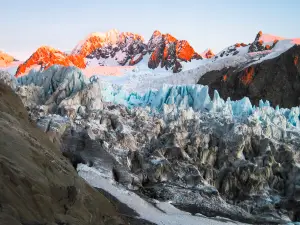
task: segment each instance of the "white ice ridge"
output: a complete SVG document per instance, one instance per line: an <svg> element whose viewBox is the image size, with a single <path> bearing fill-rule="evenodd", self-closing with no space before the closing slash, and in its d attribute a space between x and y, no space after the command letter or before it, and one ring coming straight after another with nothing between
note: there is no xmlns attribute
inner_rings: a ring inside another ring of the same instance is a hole
<svg viewBox="0 0 300 225"><path fill-rule="evenodd" d="M213 114L219 114L225 116L229 116L236 119L241 118L247 119L249 117L257 122L264 123L272 123L284 129L289 129L293 128L300 129L300 107L294 107L290 109L280 108L278 106L275 108L271 107L269 101L260 100L258 107L252 105L249 98L245 96L242 100L233 101L229 98L225 101L220 97L218 92L214 90L214 96L212 100L209 95L207 86L197 85L185 85L179 86L165 85L157 91L150 90L143 95L136 93L127 93L121 87L116 85L114 86L106 83L101 89L104 100L118 104L123 104L129 107L149 107L159 112L168 112L170 109L169 105L176 106L171 109L175 114L182 110L192 109L194 111L199 112L204 111Z"/></svg>

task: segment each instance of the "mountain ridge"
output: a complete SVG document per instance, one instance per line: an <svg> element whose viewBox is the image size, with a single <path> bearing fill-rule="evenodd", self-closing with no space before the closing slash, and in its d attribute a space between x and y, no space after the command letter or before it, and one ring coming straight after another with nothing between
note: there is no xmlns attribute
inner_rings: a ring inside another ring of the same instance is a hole
<svg viewBox="0 0 300 225"><path fill-rule="evenodd" d="M162 67L168 68L171 67L176 67L173 72L179 72L180 62L176 63L177 67L174 65L177 58L183 61L202 58L198 53L197 54L188 42L184 40L178 40L170 34L164 34L155 30L150 40L146 44L144 39L141 35L129 32L120 32L115 29L112 29L105 33L94 32L90 34L83 40L79 42L71 52L69 55L51 47L40 46L17 70L16 77L22 76L29 72L30 69L39 65L43 69L47 68L52 65L57 64L65 66L76 66L79 68L84 68L89 65L94 64L102 66L107 64L105 59L112 61L116 61L112 64L121 66L128 65L135 65L140 62L144 55L148 53L153 55L152 58L155 62L155 54L154 51L159 52L158 60ZM168 44L176 44L176 50L173 52L169 52ZM172 65L166 66L165 62L166 62L169 55L173 60ZM155 42L156 35L160 35L162 37L159 39L161 43ZM156 63L154 63L153 69L157 67ZM118 54L118 59L114 58ZM163 47L162 45L167 45L167 47ZM161 56L164 55L164 60Z"/></svg>

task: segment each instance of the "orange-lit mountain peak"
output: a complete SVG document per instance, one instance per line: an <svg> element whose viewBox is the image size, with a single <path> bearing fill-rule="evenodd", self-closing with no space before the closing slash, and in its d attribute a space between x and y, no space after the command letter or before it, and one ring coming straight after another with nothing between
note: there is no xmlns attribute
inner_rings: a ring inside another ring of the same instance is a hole
<svg viewBox="0 0 300 225"><path fill-rule="evenodd" d="M166 42L169 43L175 42L178 40L176 38L171 35L172 34L166 33L168 34L163 35L165 39Z"/></svg>
<svg viewBox="0 0 300 225"><path fill-rule="evenodd" d="M14 61L15 61L14 57L13 57L8 54L4 52L0 51L0 66L6 66L8 65Z"/></svg>
<svg viewBox="0 0 300 225"><path fill-rule="evenodd" d="M105 33L95 32L88 35L84 40L80 41L78 45L74 48L71 54L74 55L80 55L83 57L85 57L94 51L98 48L99 48L106 44L115 44L118 42L119 38L119 31L115 29L111 29L113 30L110 30Z"/></svg>
<svg viewBox="0 0 300 225"><path fill-rule="evenodd" d="M203 53L199 54L204 58L208 58L207 59L214 57L215 55L211 49L209 49L205 50Z"/></svg>
<svg viewBox="0 0 300 225"><path fill-rule="evenodd" d="M63 52L59 50L49 46L42 46L38 48L32 55L38 55L42 56L51 55L56 54L56 56L59 56L64 57L66 54Z"/></svg>
<svg viewBox="0 0 300 225"><path fill-rule="evenodd" d="M152 35L153 36L162 36L162 34L159 30L155 30Z"/></svg>
<svg viewBox="0 0 300 225"><path fill-rule="evenodd" d="M192 47L188 42L189 41L183 40L181 40L177 42L176 47L176 53L178 58L185 61L189 61L196 55L198 55L198 53L196 53Z"/></svg>
<svg viewBox="0 0 300 225"><path fill-rule="evenodd" d="M61 65L64 66L76 66L80 68L84 68L85 66L84 59L80 56L78 56L68 55L58 50L48 46L42 46L36 50L30 57L29 59L22 64L20 64L18 68L15 77L19 77L29 72L32 68L37 67L41 67L45 69L46 69L55 64Z"/></svg>
<svg viewBox="0 0 300 225"><path fill-rule="evenodd" d="M159 31L156 30L152 35L147 45L148 47L148 51L152 54L148 63L149 68L157 68L159 64L167 69L173 68L172 69L174 73L180 72L182 68L181 61L186 61L184 62L190 61L193 59L197 60L202 58L193 48L188 41L184 40L179 40L170 34L169 33L163 34Z"/></svg>
<svg viewBox="0 0 300 225"><path fill-rule="evenodd" d="M138 34L137 34L130 32L122 32L119 36L119 42L123 43L128 38L135 40L144 42L144 37Z"/></svg>

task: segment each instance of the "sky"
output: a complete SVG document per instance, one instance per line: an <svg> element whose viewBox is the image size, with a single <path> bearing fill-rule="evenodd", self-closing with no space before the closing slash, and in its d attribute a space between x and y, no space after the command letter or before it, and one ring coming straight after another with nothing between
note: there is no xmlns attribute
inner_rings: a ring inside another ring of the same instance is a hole
<svg viewBox="0 0 300 225"><path fill-rule="evenodd" d="M200 53L210 47L215 53L237 42L243 42L248 43L253 41L259 29L266 33L291 38L300 37L300 12L300 0L283 1L271 0L180 0L81 0L16 0L12 1L0 1L0 49L21 60L25 60L40 46L47 45L63 51L72 50L79 41L83 39L91 32L105 32L113 28L122 31L128 31L140 34L148 41L154 30L159 30L163 33L170 33L178 39L188 40L195 50Z"/></svg>

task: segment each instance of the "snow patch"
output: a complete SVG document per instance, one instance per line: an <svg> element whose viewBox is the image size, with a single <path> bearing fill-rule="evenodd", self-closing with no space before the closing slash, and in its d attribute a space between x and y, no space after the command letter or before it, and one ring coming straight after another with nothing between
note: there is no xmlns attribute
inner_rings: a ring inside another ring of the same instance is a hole
<svg viewBox="0 0 300 225"><path fill-rule="evenodd" d="M156 224L161 225L184 225L182 224L197 225L201 224L210 225L224 225L224 221L218 221L217 217L216 219L208 218L199 214L197 216L193 216L176 208L169 203L165 202L156 202L157 209L151 204L144 200L136 194L127 190L120 185L118 185L110 179L106 179L97 169L87 166L83 164L78 164L77 170L79 175L94 187L101 188L115 197L121 202L125 204L129 207L134 210L139 214L141 218ZM227 220L225 224L228 225L234 225L241 224L243 223L234 222Z"/></svg>

